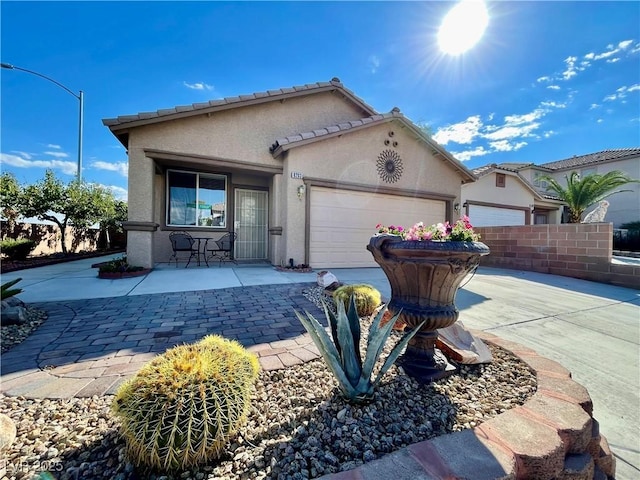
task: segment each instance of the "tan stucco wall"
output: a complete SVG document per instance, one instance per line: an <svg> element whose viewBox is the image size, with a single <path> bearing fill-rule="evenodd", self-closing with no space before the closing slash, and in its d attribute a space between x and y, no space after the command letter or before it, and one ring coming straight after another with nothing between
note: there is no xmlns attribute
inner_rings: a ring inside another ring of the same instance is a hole
<svg viewBox="0 0 640 480"><path fill-rule="evenodd" d="M305 219L306 197L299 201L296 190L304 181L291 178L290 171L302 172L307 182L311 179L321 179L335 183L335 188L350 188L356 185L368 185L373 192L380 188L394 188L410 196L413 192L437 194L459 198L461 181L459 174L444 161L433 157L431 150L397 122L391 122L307 145L294 148L288 152L283 175L283 200L286 218L287 234L285 241L287 258L301 259L305 258ZM396 183L388 183L382 180L378 174L376 163L381 152L388 149L396 151L402 160L403 172L401 178ZM390 130L394 132L393 140L399 143L396 148L384 144Z"/></svg>
<svg viewBox="0 0 640 480"><path fill-rule="evenodd" d="M506 206L529 207L534 204L534 194L528 188L523 185L522 181L513 175L505 174L505 187L496 187L496 173L494 172L479 178L476 182L463 185L462 190L462 204L466 201L473 201L489 203Z"/></svg>
<svg viewBox="0 0 640 480"><path fill-rule="evenodd" d="M363 117L364 113L338 95L327 92L318 94L238 108L213 113L209 116L205 114L140 127L132 131L129 142L130 148L138 146L170 151L275 165L281 165L280 159L274 159L268 149L277 138Z"/></svg>

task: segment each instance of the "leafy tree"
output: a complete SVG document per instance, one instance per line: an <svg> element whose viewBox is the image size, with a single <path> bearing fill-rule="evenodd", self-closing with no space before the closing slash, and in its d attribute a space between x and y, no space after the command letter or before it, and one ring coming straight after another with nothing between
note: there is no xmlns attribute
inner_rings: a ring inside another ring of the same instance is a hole
<svg viewBox="0 0 640 480"><path fill-rule="evenodd" d="M58 224L63 240L65 237L67 227L70 222L75 228L82 229L98 222L105 218L113 217L115 210L113 193L101 186L75 181L65 185L61 180L57 179L51 170L47 170L44 179L35 184L26 186L20 196L20 213L26 217L34 216L41 220L47 220ZM66 255L67 249L64 241L62 241L62 251Z"/></svg>
<svg viewBox="0 0 640 480"><path fill-rule="evenodd" d="M540 177L543 181L548 181L547 191L552 191L562 200L566 203L569 209L569 223L580 223L583 213L587 208L612 195L618 193L632 191L630 190L616 190L617 188L630 183L638 183L640 180L634 180L625 173L616 170L607 173L603 175L599 174L592 174L581 177L579 173L574 171L568 176L565 175L566 183L566 187L561 185L556 179L547 175Z"/></svg>
<svg viewBox="0 0 640 480"><path fill-rule="evenodd" d="M19 215L19 210L20 200L22 192L22 188L13 174L5 172L0 177L0 213L8 222L11 230L12 230Z"/></svg>
<svg viewBox="0 0 640 480"><path fill-rule="evenodd" d="M100 226L106 238L106 241L109 248L111 247L111 240L110 236L112 232L123 232L122 223L128 220L128 207L126 202L119 200L114 200L113 209L110 216L104 218L101 222Z"/></svg>

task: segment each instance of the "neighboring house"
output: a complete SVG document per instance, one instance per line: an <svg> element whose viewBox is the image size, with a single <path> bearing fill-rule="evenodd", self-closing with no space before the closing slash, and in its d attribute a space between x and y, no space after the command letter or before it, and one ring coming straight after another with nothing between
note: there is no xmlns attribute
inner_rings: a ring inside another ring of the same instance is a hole
<svg viewBox="0 0 640 480"><path fill-rule="evenodd" d="M517 171L541 192L546 192L546 183L538 178L543 175L553 176L561 185L566 185L566 177L575 171L582 175L586 175L594 173L603 174L614 170L618 170L628 174L633 179L640 179L640 148L628 148L624 149L611 149L552 162L537 165L531 164L519 164ZM613 195L607 198L610 204L605 218L605 222L612 222L615 229L619 228L621 224L640 220L640 184L632 183L620 188L631 191Z"/></svg>
<svg viewBox="0 0 640 480"><path fill-rule="evenodd" d="M478 178L476 182L463 185L462 190L463 213L469 216L471 223L475 226L506 226L555 223L561 223L563 203L552 196L539 192L510 164L491 164L472 170Z"/></svg>
<svg viewBox="0 0 640 480"><path fill-rule="evenodd" d="M539 177L546 175L553 177L562 185L566 185L566 177L576 170L581 176L594 173L603 174L613 170L618 170L628 174L633 179L640 179L640 148L628 148L626 149L613 149L542 164L524 163L509 163L493 164L474 169L473 173L479 178L477 182L463 185L462 192L463 204L474 225L481 226L495 226L555 223L562 223L563 203L547 190L547 183ZM621 224L640 220L640 184L632 183L620 188L631 192L618 193L607 198L610 204L604 222L611 222L615 228L619 228ZM585 215L596 206L595 204Z"/></svg>
<svg viewBox="0 0 640 480"><path fill-rule="evenodd" d="M431 223L454 219L462 184L476 180L472 173L394 108L390 113L379 114L334 77L333 81L275 90L146 113L102 120L129 152L129 221L124 225L128 233L128 262L145 267L168 261L171 254L169 235L173 230L186 230L197 237L218 238L230 230L237 233L234 256L239 260L265 260L277 265L305 263L317 268L375 266L371 255L365 248L378 223L408 225L421 221Z"/></svg>

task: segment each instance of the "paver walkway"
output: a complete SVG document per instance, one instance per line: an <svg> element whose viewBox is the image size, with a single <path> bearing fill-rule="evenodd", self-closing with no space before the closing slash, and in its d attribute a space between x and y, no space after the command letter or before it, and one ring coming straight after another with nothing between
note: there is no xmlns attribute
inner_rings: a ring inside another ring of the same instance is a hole
<svg viewBox="0 0 640 480"><path fill-rule="evenodd" d="M218 334L228 338L235 338L258 355L263 369L268 370L297 364L319 357L318 351L292 310L309 311L322 318L319 309L302 295L302 290L314 284L285 284L171 293L31 304L48 312L49 318L36 332L23 343L2 355L2 390L6 395L36 398L57 398L82 397L114 393L118 385L156 355L175 345L194 342L208 334Z"/></svg>

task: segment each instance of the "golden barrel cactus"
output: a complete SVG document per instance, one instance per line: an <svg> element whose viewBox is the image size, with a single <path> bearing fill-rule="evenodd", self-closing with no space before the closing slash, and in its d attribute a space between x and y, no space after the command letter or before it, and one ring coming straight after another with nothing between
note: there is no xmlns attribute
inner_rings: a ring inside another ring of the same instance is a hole
<svg viewBox="0 0 640 480"><path fill-rule="evenodd" d="M345 311L349 306L350 299L353 295L356 304L358 316L361 317L370 316L381 303L381 293L371 285L363 284L356 284L354 285L344 285L335 290L333 297L336 305L341 301L345 307Z"/></svg>
<svg viewBox="0 0 640 480"><path fill-rule="evenodd" d="M164 470L184 469L217 458L220 452L245 421L250 405L251 390L259 371L259 364L256 356L246 350L236 341L210 335L196 343L174 347L145 365L136 376L123 384L116 394L112 408L121 423L121 430L127 446L127 452L134 464Z"/></svg>

